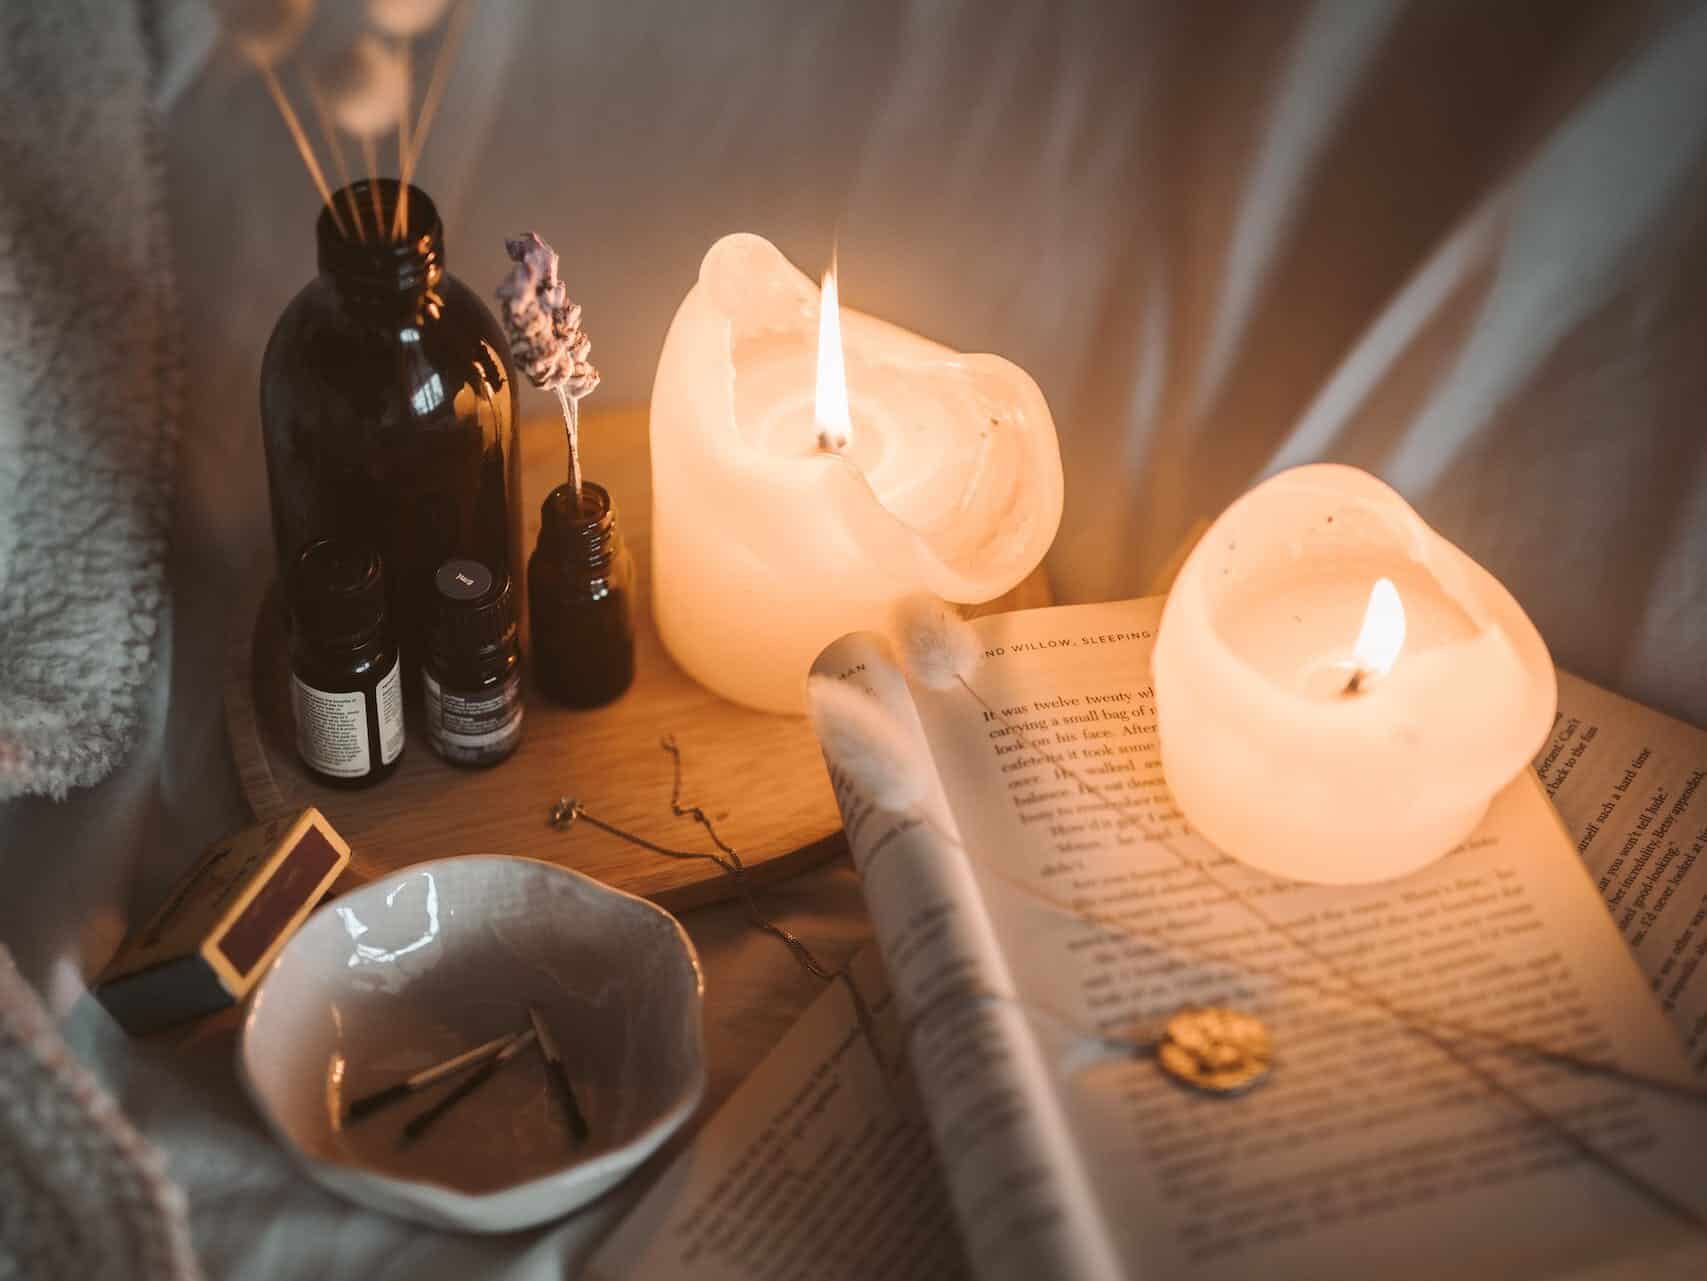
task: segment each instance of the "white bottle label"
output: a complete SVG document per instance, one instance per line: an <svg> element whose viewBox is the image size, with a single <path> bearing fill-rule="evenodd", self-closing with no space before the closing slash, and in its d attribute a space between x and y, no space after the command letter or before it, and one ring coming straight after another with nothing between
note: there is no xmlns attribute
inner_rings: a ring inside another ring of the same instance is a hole
<svg viewBox="0 0 1707 1281"><path fill-rule="evenodd" d="M370 751L365 712L365 695L361 692L326 692L307 685L292 673L292 702L297 731L297 747L302 759L312 768L333 777L354 778L366 775L370 768Z"/></svg>
<svg viewBox="0 0 1707 1281"><path fill-rule="evenodd" d="M498 686L475 695L461 694L444 689L427 668L423 668L424 698L429 739L437 752L452 762L482 764L497 760L510 751L519 735L524 712L519 671Z"/></svg>
<svg viewBox="0 0 1707 1281"><path fill-rule="evenodd" d="M397 759L404 747L405 735L400 660L395 660L392 669L381 681L377 689L379 735L382 764L388 764Z"/></svg>

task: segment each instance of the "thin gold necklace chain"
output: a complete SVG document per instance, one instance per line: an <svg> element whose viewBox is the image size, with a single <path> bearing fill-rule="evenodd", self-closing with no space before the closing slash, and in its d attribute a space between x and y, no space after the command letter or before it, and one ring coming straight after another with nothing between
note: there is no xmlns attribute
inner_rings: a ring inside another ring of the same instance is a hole
<svg viewBox="0 0 1707 1281"><path fill-rule="evenodd" d="M701 807L681 805L682 757L674 736L667 734L660 739L660 747L672 757L671 812L678 818L688 818L702 826L719 853L675 850L620 828L590 814L578 800L561 796L550 812L547 823L556 830L566 831L579 819L627 842L669 858L711 862L733 881L741 897L751 926L779 940L803 969L824 982L841 981L846 988L864 1037L879 1066L883 1062L872 1012L865 997L846 968L833 970L821 963L800 938L760 912L745 865L738 851L720 838L711 819Z"/></svg>
<svg viewBox="0 0 1707 1281"><path fill-rule="evenodd" d="M797 936L761 913L748 878L748 871L739 853L720 838L710 817L697 805L684 807L681 803L682 767L681 753L673 735L664 735L659 744L672 758L671 812L678 818L688 818L703 827L719 853L672 849L618 827L589 813L579 799L560 797L549 813L548 826L565 832L579 819L620 839L663 856L681 860L708 861L721 869L733 882L742 899L751 925L781 941L804 969L821 980L831 981L841 974L823 965Z"/></svg>

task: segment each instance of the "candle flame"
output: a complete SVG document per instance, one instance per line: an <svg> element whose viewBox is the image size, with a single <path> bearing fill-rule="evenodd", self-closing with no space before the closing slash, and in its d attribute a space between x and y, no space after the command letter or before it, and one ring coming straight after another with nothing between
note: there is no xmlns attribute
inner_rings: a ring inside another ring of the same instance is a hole
<svg viewBox="0 0 1707 1281"><path fill-rule="evenodd" d="M823 278L820 306L814 417L818 430L819 449L840 453L846 450L851 440L851 425L839 315L836 262L833 255L831 265Z"/></svg>
<svg viewBox="0 0 1707 1281"><path fill-rule="evenodd" d="M1359 634L1353 649L1353 660L1360 677L1384 676L1390 671L1404 643L1406 632L1405 612L1396 587L1390 579L1382 577L1374 584Z"/></svg>

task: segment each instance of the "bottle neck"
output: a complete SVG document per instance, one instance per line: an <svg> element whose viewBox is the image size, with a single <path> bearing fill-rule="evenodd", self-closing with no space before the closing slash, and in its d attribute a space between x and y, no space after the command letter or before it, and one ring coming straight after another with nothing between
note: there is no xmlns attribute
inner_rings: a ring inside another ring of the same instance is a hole
<svg viewBox="0 0 1707 1281"><path fill-rule="evenodd" d="M601 577L614 561L620 544L609 493L596 482L583 482L579 511L575 510L573 497L564 485L551 491L542 505L540 547L567 572L582 574L590 578Z"/></svg>
<svg viewBox="0 0 1707 1281"><path fill-rule="evenodd" d="M353 661L359 657L371 657L385 651L389 646L390 640L385 625L381 624L355 634L325 635L299 629L295 638L302 651L310 657L319 656L323 662L336 656L339 661Z"/></svg>
<svg viewBox="0 0 1707 1281"><path fill-rule="evenodd" d="M317 257L320 273L342 297L352 302L381 306L410 305L435 289L445 272L444 230L433 201L417 188L408 187L407 225L399 237L391 236L402 185L395 179L360 180L333 194L338 221L323 207L316 224Z"/></svg>
<svg viewBox="0 0 1707 1281"><path fill-rule="evenodd" d="M387 617L383 566L379 553L363 543L328 538L316 540L301 551L293 566L288 596L293 632L300 642L318 650L353 652L380 644L385 634Z"/></svg>

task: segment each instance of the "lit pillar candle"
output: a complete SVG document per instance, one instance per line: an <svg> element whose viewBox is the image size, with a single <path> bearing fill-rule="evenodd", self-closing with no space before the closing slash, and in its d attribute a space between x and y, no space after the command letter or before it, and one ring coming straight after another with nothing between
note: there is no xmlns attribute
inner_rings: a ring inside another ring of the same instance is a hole
<svg viewBox="0 0 1707 1281"><path fill-rule="evenodd" d="M1170 790L1190 824L1223 851L1251 865L1293 879L1331 883L1367 882L1401 876L1444 854L1471 833L1494 795L1526 766L1552 726L1556 702L1555 669L1535 627L1500 583L1432 529L1391 488L1354 467L1320 464L1281 473L1237 500L1204 535L1183 566L1167 601L1152 660L1163 765Z"/></svg>
<svg viewBox="0 0 1707 1281"><path fill-rule="evenodd" d="M958 603L987 601L1013 588L1040 562L1056 531L1062 507L1062 477L1053 419L1034 380L1012 363L987 354L961 354L863 313L841 310L763 238L736 234L714 244L671 326L659 361L651 407L654 617L671 656L695 679L732 700L771 711L803 711L805 676L821 648L848 631L882 626L896 598L922 590Z"/></svg>

